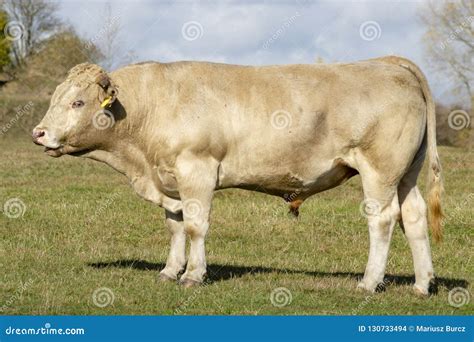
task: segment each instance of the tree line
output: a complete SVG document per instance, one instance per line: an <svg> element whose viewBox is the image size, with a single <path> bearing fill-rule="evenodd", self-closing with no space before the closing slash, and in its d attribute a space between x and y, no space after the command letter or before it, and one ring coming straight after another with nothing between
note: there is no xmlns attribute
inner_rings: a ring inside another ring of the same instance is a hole
<svg viewBox="0 0 474 342"><path fill-rule="evenodd" d="M62 62L58 66L62 75L64 68L68 69L78 63L87 61L100 64L108 70L130 62L133 57L132 51L121 51L120 37L121 25L119 16L114 16L110 3L106 3L100 23L103 27L100 37L82 37L67 23L62 22L58 15L58 3L41 0L2 0L0 10L0 70L7 73L13 73L26 67L38 54L52 53L60 55L54 62ZM56 51L50 51L54 46Z"/></svg>

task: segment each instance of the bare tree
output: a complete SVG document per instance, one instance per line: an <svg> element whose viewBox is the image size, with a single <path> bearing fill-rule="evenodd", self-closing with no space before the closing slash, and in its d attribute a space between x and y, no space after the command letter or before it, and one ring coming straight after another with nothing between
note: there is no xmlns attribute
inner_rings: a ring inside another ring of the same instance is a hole
<svg viewBox="0 0 474 342"><path fill-rule="evenodd" d="M3 8L7 13L11 24L16 30L17 37L13 41L12 47L13 61L16 65L21 65L25 63L25 59L38 47L41 41L55 31L60 24L59 20L56 16L57 4L43 0L3 0Z"/></svg>
<svg viewBox="0 0 474 342"><path fill-rule="evenodd" d="M453 2L429 2L421 14L421 18L428 28L424 38L425 47L427 59L432 70L438 73L444 77L444 81L453 82L457 85L455 88L455 93L461 93L461 96L469 99L472 111L474 108L474 1L470 0L460 0Z"/></svg>
<svg viewBox="0 0 474 342"><path fill-rule="evenodd" d="M124 9L120 7L115 15L110 3L106 3L100 23L100 28L90 40L88 46L97 46L101 52L102 58L97 62L103 67L109 71L132 62L135 56L132 50L128 50L121 38L121 34L123 30L121 19L124 13Z"/></svg>

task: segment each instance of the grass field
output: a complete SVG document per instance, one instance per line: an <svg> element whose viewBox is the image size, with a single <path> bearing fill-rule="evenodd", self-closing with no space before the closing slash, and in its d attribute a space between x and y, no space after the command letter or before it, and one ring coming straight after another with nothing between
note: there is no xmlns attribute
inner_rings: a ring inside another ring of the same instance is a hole
<svg viewBox="0 0 474 342"><path fill-rule="evenodd" d="M57 159L47 157L25 137L25 140L0 140L0 203L3 208L7 200L18 199L26 206L23 215L17 218L9 218L6 211L0 215L0 260L2 268L0 294L2 314L235 314L254 315L333 314L337 315L398 314L473 314L473 301L458 308L450 306L447 293L455 287L464 287L473 295L473 274L474 152L469 150L441 147L446 191L444 205L447 217L444 243L432 246L435 269L438 276L438 292L427 299L418 298L412 293L413 271L411 254L401 229L397 228L393 238L387 270L387 291L375 295L356 291L357 279L363 274L368 252L368 235L365 218L360 214L359 207L362 196L359 177L355 177L343 186L315 196L302 206L299 220L289 217L283 200L266 195L238 190L229 190L216 193L207 244L208 276L207 284L198 288L185 289L173 283L157 283L157 274L165 262L169 246L169 235L165 227L163 210L139 198L129 186L125 178L106 166L92 161L67 156ZM108 289L103 297L95 291L104 287Z"/></svg>

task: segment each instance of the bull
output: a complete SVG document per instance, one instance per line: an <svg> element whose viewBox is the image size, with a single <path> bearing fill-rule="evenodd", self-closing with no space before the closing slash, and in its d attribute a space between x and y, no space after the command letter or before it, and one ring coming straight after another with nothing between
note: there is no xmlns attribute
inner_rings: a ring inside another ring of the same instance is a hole
<svg viewBox="0 0 474 342"><path fill-rule="evenodd" d="M205 239L208 230L213 192L220 189L237 188L263 192L287 199L293 213L298 214L298 208L308 197L339 185L355 175L361 175L365 203L369 203L368 223L370 244L367 267L358 287L373 292L383 281L392 232L397 222L402 226L412 251L415 274L414 291L425 296L434 277L427 227L430 222L434 239L441 240L441 195L442 191L441 168L436 145L435 103L424 75L414 63L401 57L389 56L352 63L253 67L199 62L156 63L150 62L130 65L110 73L93 64L83 63L71 69L65 81L56 88L46 115L32 133L34 143L45 146L45 153L53 157L68 155L90 158L107 164L128 178L134 190L142 197L164 208L167 226L171 234L171 246L166 265L159 275L159 279L176 281L183 270L180 283L187 287L202 283L206 272ZM426 153L428 157L429 183L428 206L417 188L417 181ZM190 240L189 257L186 261L186 237Z"/></svg>

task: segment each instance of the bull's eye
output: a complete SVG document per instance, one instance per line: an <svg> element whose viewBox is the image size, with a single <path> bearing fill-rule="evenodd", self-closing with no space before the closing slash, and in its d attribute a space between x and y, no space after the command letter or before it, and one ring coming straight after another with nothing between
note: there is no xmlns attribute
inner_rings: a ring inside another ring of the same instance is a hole
<svg viewBox="0 0 474 342"><path fill-rule="evenodd" d="M85 103L81 100L77 100L79 101L74 101L72 104L72 108L79 108L83 106L84 104Z"/></svg>

